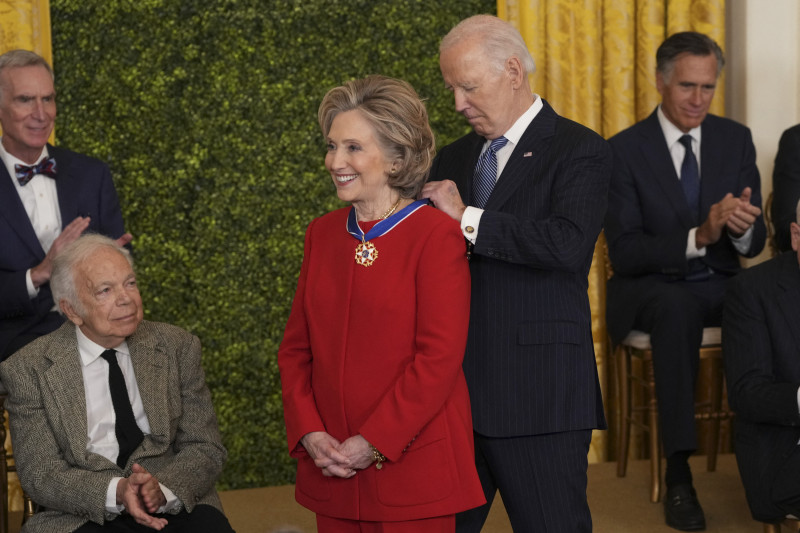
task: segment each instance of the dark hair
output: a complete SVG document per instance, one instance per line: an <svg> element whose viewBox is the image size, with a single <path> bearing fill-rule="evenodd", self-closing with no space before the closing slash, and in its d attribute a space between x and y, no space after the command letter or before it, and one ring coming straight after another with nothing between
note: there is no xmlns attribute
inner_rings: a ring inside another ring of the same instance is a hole
<svg viewBox="0 0 800 533"><path fill-rule="evenodd" d="M659 47L656 53L656 69L666 80L670 77L676 60L680 55L687 53L698 56L715 55L717 62L717 77L721 74L725 61L722 50L714 40L702 33L688 31L676 33L667 38Z"/></svg>

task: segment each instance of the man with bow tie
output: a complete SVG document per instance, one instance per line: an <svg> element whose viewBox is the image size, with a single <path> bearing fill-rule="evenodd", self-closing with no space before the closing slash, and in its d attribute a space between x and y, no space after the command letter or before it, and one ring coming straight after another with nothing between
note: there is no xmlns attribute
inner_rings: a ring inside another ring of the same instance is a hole
<svg viewBox="0 0 800 533"><path fill-rule="evenodd" d="M53 70L41 56L27 50L12 50L0 56L0 124L2 131L0 148L0 296L0 360L4 360L27 343L55 329L64 321L56 311L49 287L53 256L87 230L117 238L121 246L129 243L132 235L125 233L118 199L108 167L101 161L46 143L53 130L56 110Z"/></svg>

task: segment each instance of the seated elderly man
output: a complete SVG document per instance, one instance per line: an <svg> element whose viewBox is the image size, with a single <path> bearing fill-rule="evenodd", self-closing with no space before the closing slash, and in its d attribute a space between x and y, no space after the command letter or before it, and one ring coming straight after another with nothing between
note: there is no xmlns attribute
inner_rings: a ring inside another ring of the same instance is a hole
<svg viewBox="0 0 800 533"><path fill-rule="evenodd" d="M23 488L42 509L24 524L23 532L165 531L208 532L232 532L214 486L226 458L201 364L201 346L198 338L172 325L145 321L130 254L106 236L88 235L79 238L55 256L51 284L54 298L68 321L55 331L36 340L0 365L0 375L9 392L8 406L17 470Z"/></svg>
<svg viewBox="0 0 800 533"><path fill-rule="evenodd" d="M734 279L725 299L723 319L723 347L729 402L737 414L736 421L735 453L753 519L765 522L781 522L787 515L800 516L800 323L800 202L796 208L796 222L790 223L791 242L793 250L743 272Z"/></svg>

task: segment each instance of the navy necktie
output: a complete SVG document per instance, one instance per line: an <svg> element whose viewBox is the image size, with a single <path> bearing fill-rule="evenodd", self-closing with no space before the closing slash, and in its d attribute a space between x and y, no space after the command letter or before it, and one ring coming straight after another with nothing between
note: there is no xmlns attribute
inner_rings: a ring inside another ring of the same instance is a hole
<svg viewBox="0 0 800 533"><path fill-rule="evenodd" d="M18 164L14 165L15 175L21 186L25 186L35 175L41 174L52 178L56 178L56 162L54 158L50 157L44 159L36 165L31 166Z"/></svg>
<svg viewBox="0 0 800 533"><path fill-rule="evenodd" d="M485 206L494 187L497 179L497 172L498 166L496 154L508 141L506 138L501 136L491 142L490 146L480 157L475 171L473 183L473 194L474 206L481 208Z"/></svg>
<svg viewBox="0 0 800 533"><path fill-rule="evenodd" d="M120 468L124 468L131 454L143 440L143 434L136 422L128 394L123 374L118 364L115 350L109 349L104 351L100 356L109 363L109 388L116 417L115 432L119 447L117 463Z"/></svg>
<svg viewBox="0 0 800 533"><path fill-rule="evenodd" d="M685 148L685 155L681 167L681 174L680 178L682 187L689 207L696 224L699 219L699 212L700 180L697 160L692 149L692 137L687 134L681 137L679 141Z"/></svg>

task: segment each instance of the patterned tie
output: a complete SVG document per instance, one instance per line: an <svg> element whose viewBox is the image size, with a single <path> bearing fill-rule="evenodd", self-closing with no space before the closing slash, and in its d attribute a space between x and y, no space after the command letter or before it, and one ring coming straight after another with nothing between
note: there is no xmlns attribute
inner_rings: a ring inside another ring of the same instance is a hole
<svg viewBox="0 0 800 533"><path fill-rule="evenodd" d="M21 186L25 186L35 175L41 174L54 179L56 176L56 162L54 158L50 157L44 159L36 165L31 166L15 164L15 174Z"/></svg>
<svg viewBox="0 0 800 533"><path fill-rule="evenodd" d="M473 198L475 206L481 208L485 206L494 187L497 179L497 170L498 166L496 154L508 141L506 138L501 136L491 142L490 147L480 156L475 172L473 182Z"/></svg>
<svg viewBox="0 0 800 533"><path fill-rule="evenodd" d="M692 137L688 134L683 136L678 140L685 148L685 155L681 167L681 174L680 178L684 193L695 223L699 221L699 199L700 189L698 163L692 148Z"/></svg>
<svg viewBox="0 0 800 533"><path fill-rule="evenodd" d="M104 351L100 356L109 363L109 387L116 418L115 432L119 447L117 463L120 468L124 468L131 454L143 440L143 434L136 422L128 394L123 374L118 364L115 350L109 349Z"/></svg>

